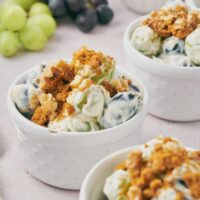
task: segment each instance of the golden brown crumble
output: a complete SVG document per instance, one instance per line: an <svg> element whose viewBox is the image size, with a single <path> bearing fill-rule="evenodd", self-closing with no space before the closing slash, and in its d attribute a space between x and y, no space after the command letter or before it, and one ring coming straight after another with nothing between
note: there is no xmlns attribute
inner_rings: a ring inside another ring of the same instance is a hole
<svg viewBox="0 0 200 200"><path fill-rule="evenodd" d="M39 106L35 111L31 119L31 120L37 124L42 125L40 126L44 126L49 120L48 117L48 113L45 113L41 106Z"/></svg>
<svg viewBox="0 0 200 200"><path fill-rule="evenodd" d="M53 94L41 94L39 97L40 106L35 110L31 119L34 122L40 125L45 125L50 121L55 118L56 114L56 110L58 106L58 104L55 99L52 95Z"/></svg>
<svg viewBox="0 0 200 200"><path fill-rule="evenodd" d="M157 11L152 12L150 16L142 23L145 25L147 25L155 31L159 36L164 37L168 37L172 35L178 37L179 39L183 39L187 37L193 30L195 30L199 23L199 18L200 14L199 13L189 12L186 7L178 5L174 8L167 8L169 9L164 8L160 9Z"/></svg>
<svg viewBox="0 0 200 200"><path fill-rule="evenodd" d="M184 180L186 184L189 188L193 196L194 197L198 199L200 198L200 173L196 173L188 172L184 174L183 179Z"/></svg>
<svg viewBox="0 0 200 200"><path fill-rule="evenodd" d="M188 153L184 148L173 148L173 146L170 148L164 146L172 143L177 144L177 142L171 138L164 138L161 144L156 144L153 151L148 159L144 159L141 151L137 150L132 151L128 156L128 158L122 163L117 166L115 170L125 170L128 172L132 179L131 185L128 189L126 193L122 193L127 197L128 200L134 200L137 196L137 199L142 200L149 200L153 198L158 194L160 190L164 188L173 187L173 183L167 181L165 177L171 174L173 170L184 163L188 162L193 158L199 158L199 150L192 153ZM185 173L183 177L182 177L191 192L192 196L196 199L200 198L200 192L199 188L200 184L200 173ZM177 191L176 200L183 200L184 198L183 194Z"/></svg>
<svg viewBox="0 0 200 200"><path fill-rule="evenodd" d="M59 93L62 88L68 84L73 80L75 75L74 68L64 61L62 60L60 60L57 64L56 66L52 66L51 69L52 75L51 77L45 76L44 79L44 83L41 87L41 89L45 91L47 93L51 93L55 94Z"/></svg>
<svg viewBox="0 0 200 200"><path fill-rule="evenodd" d="M93 50L90 50L85 47L84 47L74 53L73 56L71 64L74 68L75 69L75 73L80 75L86 78L91 77L91 73L95 78L95 76L99 76L103 75L104 72L109 72L109 71L113 66L115 62L116 61L112 58L114 57L106 56L101 52L97 52Z"/></svg>
<svg viewBox="0 0 200 200"><path fill-rule="evenodd" d="M111 85L114 87L117 92L124 92L129 90L129 80L124 78L120 78L122 79L114 79L111 81Z"/></svg>
<svg viewBox="0 0 200 200"><path fill-rule="evenodd" d="M113 87L111 83L108 81L103 81L102 86L109 92L111 97L113 97L116 93L117 95L117 92L115 88L116 87Z"/></svg>
<svg viewBox="0 0 200 200"><path fill-rule="evenodd" d="M32 99L35 106L33 115L31 120L38 124L43 125L48 125L49 121L54 120L54 119L59 120L63 118L67 115L71 115L74 114L75 110L74 106L66 102L68 97L72 93L73 89L77 89L82 92L88 88L93 84L95 84L95 78L101 78L105 76L105 72L110 72L110 70L114 68L115 62L113 58L109 56L105 56L103 53L90 50L84 47L73 54L73 58L71 63L61 60L57 62L53 62L48 64L39 78L39 87L45 94L39 95ZM108 82L105 88L109 91L111 96L119 92L110 89L114 87ZM48 99L43 101L45 101L47 105L41 102L42 97ZM122 84L124 88L126 84L125 78ZM52 111L49 107L53 105ZM50 103L46 102L50 99ZM47 95L43 97L42 95Z"/></svg>
<svg viewBox="0 0 200 200"><path fill-rule="evenodd" d="M92 68L97 68L105 62L105 57L102 52L97 52L93 50L90 50L85 47L83 47L83 48L78 51L77 51L73 54L73 58L71 63L75 68L77 70L81 68L82 66L87 65L94 67Z"/></svg>

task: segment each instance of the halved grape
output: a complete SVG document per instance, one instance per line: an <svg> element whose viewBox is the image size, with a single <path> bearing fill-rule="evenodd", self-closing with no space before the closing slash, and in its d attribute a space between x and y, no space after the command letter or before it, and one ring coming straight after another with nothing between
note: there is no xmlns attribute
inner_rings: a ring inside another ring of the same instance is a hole
<svg viewBox="0 0 200 200"><path fill-rule="evenodd" d="M29 16L33 16L41 14L46 14L51 16L52 14L51 10L50 9L46 4L41 2L36 2L38 3L33 4L30 9L29 14Z"/></svg>
<svg viewBox="0 0 200 200"><path fill-rule="evenodd" d="M17 51L19 46L19 42L18 38L16 34L10 31L4 31L0 33L0 51L2 54L2 55L6 56L10 56L14 55Z"/></svg>
<svg viewBox="0 0 200 200"><path fill-rule="evenodd" d="M18 4L24 8L25 10L29 10L32 5L39 0L10 0L13 2Z"/></svg>
<svg viewBox="0 0 200 200"><path fill-rule="evenodd" d="M29 24L33 26L37 26L41 28L46 35L48 37L52 36L56 29L56 22L53 17L46 14L41 14L39 15L34 16L30 18L29 17L28 24Z"/></svg>
<svg viewBox="0 0 200 200"><path fill-rule="evenodd" d="M40 50L46 46L47 42L47 38L45 34L40 27L35 26L27 24L19 33L19 38L23 46L27 49L32 51L36 51Z"/></svg>
<svg viewBox="0 0 200 200"><path fill-rule="evenodd" d="M3 12L1 17L1 21L4 27L11 31L18 31L23 28L26 23L27 20L26 13L24 10L24 9L17 5L11 5L11 6L6 8Z"/></svg>

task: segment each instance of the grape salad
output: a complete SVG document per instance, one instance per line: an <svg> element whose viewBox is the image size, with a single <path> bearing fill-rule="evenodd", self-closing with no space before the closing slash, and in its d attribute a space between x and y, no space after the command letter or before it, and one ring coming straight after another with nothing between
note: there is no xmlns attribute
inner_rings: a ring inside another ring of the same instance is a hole
<svg viewBox="0 0 200 200"><path fill-rule="evenodd" d="M122 74L118 74L115 70L115 61L113 57L105 55L101 52L97 52L84 47L74 53L71 62L67 62L63 60L47 63L43 63L39 66L37 66L30 71L27 76L25 82L14 86L11 93L14 102L18 110L27 118L37 124L48 128L53 131L65 131L82 132L95 131L113 127L123 123L135 116L141 109L143 102L143 92L137 84L132 80Z"/></svg>
<svg viewBox="0 0 200 200"><path fill-rule="evenodd" d="M179 0L178 0L168 3L162 8L158 10L153 12L143 20L141 26L134 30L131 36L131 45L136 49L145 55L159 62L168 63L173 66L180 66L189 67L200 66L200 11L190 9L186 4Z"/></svg>
<svg viewBox="0 0 200 200"><path fill-rule="evenodd" d="M182 145L178 140L169 137L165 138L161 136L143 145L132 150L124 161L118 165L113 173L106 179L103 191L108 200L200 200L200 150L189 150Z"/></svg>

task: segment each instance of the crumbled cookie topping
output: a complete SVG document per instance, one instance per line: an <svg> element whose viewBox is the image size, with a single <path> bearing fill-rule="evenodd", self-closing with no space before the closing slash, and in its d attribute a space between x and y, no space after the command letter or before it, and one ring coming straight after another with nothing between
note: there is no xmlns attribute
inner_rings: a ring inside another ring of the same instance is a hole
<svg viewBox="0 0 200 200"><path fill-rule="evenodd" d="M90 50L84 47L73 54L72 62L68 63L63 60L56 62L48 64L42 73L39 78L39 87L45 94L41 95L38 101L38 97L33 99L37 104L31 120L37 124L46 126L52 119L61 120L66 116L71 115L75 112L74 106L68 103L67 99L70 94L75 88L82 92L94 84L103 77L109 73L107 72L114 70L115 62L113 58L109 56L105 56L103 53ZM111 87L106 87L104 88L110 92L112 86L108 79L107 84ZM113 90L111 96L119 92ZM46 101L46 103L42 102Z"/></svg>
<svg viewBox="0 0 200 200"><path fill-rule="evenodd" d="M187 37L191 32L195 30L198 25L200 21L199 20L200 13L188 11L186 7L178 5L174 8L162 8L157 11L152 12L150 16L146 19L144 20L143 25L147 25L151 28L160 36L165 38L170 36L172 35L178 37L179 39L183 39Z"/></svg>
<svg viewBox="0 0 200 200"><path fill-rule="evenodd" d="M199 151L190 152L178 144L177 141L170 138L164 138L161 143L159 143L154 146L154 149L148 158L144 157L142 151L138 150L134 150L129 154L127 159L116 167L116 170L124 170L128 172L132 180L131 185L128 189L122 196L126 196L127 200L133 200L137 199L142 200L148 200L152 199L158 195L161 190L168 188L173 188L176 190L174 186L174 181L167 179L172 173L175 168L181 167L185 163L196 162L196 158L198 164L199 155L200 155ZM189 188L190 192L194 199L200 199L200 164L195 167L198 169L194 172L189 171L184 173L181 177L185 185ZM177 190L176 199L179 200L184 200L184 196L182 192ZM147 144L145 148L149 148Z"/></svg>

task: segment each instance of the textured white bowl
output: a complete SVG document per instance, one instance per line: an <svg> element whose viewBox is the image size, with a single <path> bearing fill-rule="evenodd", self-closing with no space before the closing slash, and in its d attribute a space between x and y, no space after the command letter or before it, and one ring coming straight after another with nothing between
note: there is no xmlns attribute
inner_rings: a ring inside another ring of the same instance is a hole
<svg viewBox="0 0 200 200"><path fill-rule="evenodd" d="M81 188L79 200L105 200L107 199L103 193L103 189L106 179L112 174L115 167L126 159L129 152L134 149L138 149L140 147L138 146L134 146L136 147L131 147L121 150L118 151L108 156L96 164L90 171L85 178Z"/></svg>
<svg viewBox="0 0 200 200"><path fill-rule="evenodd" d="M166 0L123 0L123 1L126 5L126 6L132 10L142 14L145 14L150 12L154 10L156 10L163 6L166 2Z"/></svg>
<svg viewBox="0 0 200 200"><path fill-rule="evenodd" d="M113 171L117 165L125 160L131 150L140 149L142 145L138 145L136 146L135 146L120 150L110 155L103 159L94 166L90 171L85 178L81 188L79 200L107 200L103 192L103 188L106 180L113 172ZM195 150L191 148L187 148L187 149L193 151L191 150Z"/></svg>
<svg viewBox="0 0 200 200"><path fill-rule="evenodd" d="M129 25L124 34L123 43L125 54L126 54L127 68L130 72L134 73L146 86L148 92L150 96L150 104L149 113L164 119L179 121L189 121L200 120L200 113L199 109L200 105L200 67L190 67L172 66L168 64L156 62L156 61L144 55L131 46L130 40L131 34L135 28L139 27L142 17Z"/></svg>
<svg viewBox="0 0 200 200"><path fill-rule="evenodd" d="M98 161L107 155L119 149L131 146L137 142L139 131L147 112L147 104L148 96L145 88L141 82L134 78L133 78L140 87L144 94L144 104L140 112L128 121L118 126L112 128L99 131L86 133L80 132L66 132L52 133L46 128L38 125L25 118L16 108L12 99L11 98L11 88L15 85L23 82L28 72L25 72L14 81L11 86L8 93L8 108L12 119L17 130L18 143L24 158L24 163L29 172L34 176L44 182L57 187L71 189L80 189L81 184L85 176L91 167ZM132 78L130 74L117 70L119 72Z"/></svg>

